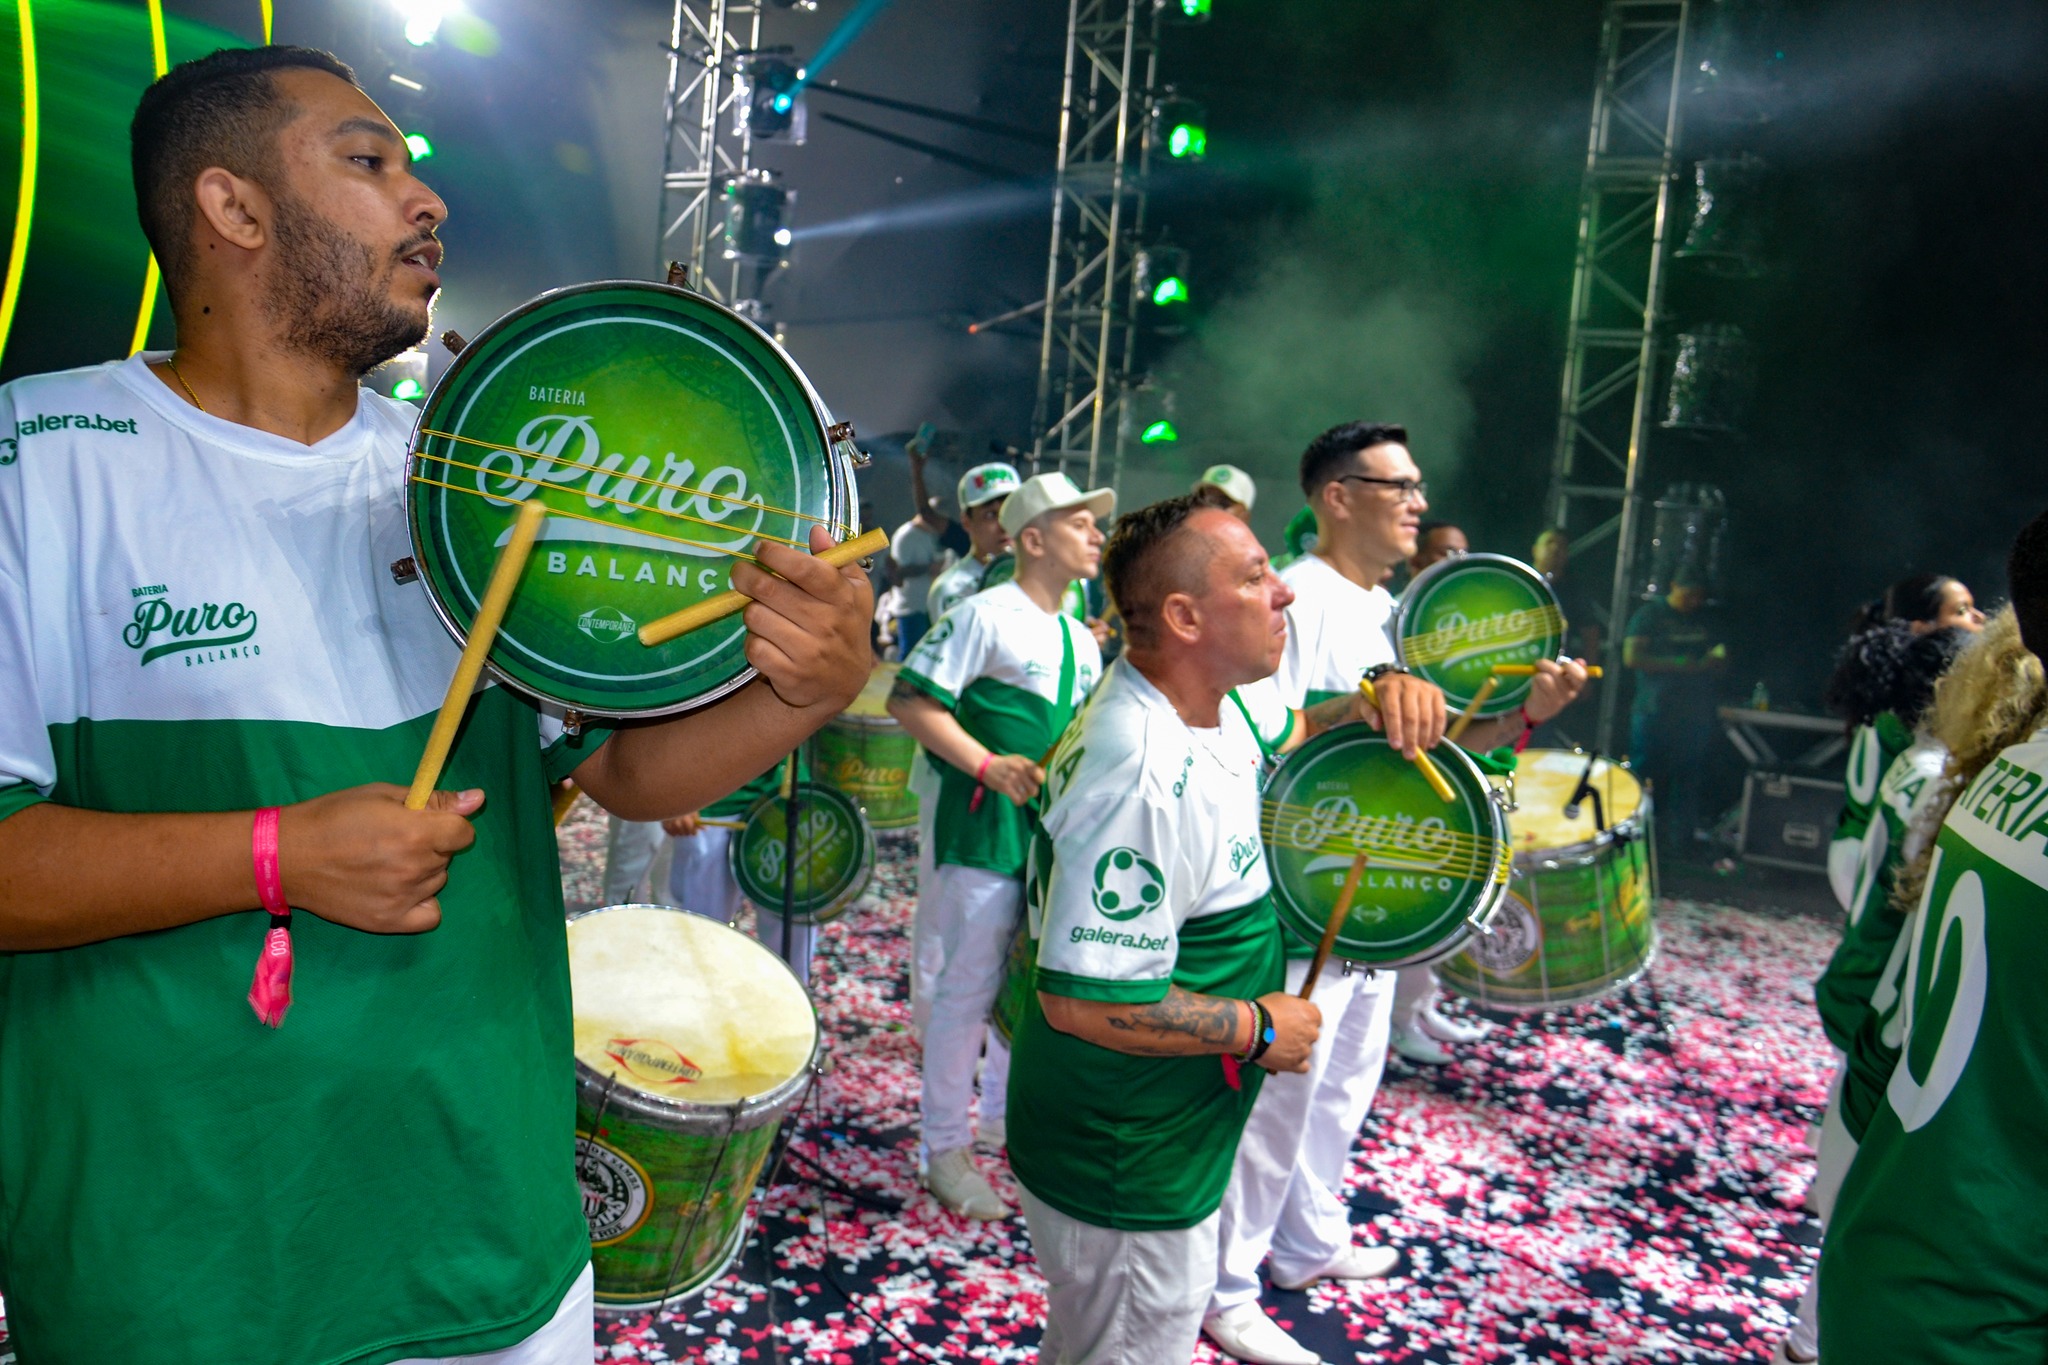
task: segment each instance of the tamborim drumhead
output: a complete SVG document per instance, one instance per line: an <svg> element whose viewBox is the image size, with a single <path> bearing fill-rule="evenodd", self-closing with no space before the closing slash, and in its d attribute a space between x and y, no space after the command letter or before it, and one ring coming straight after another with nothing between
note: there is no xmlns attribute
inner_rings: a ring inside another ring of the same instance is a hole
<svg viewBox="0 0 2048 1365"><path fill-rule="evenodd" d="M1556 596L1546 579L1529 566L1508 556L1468 553L1441 560L1420 574L1402 593L1395 615L1396 648L1401 664L1441 688L1452 712L1466 711L1496 664L1524 665L1558 657L1565 643L1565 622ZM1516 711L1530 694L1531 678L1503 676L1478 714L1485 718Z"/></svg>

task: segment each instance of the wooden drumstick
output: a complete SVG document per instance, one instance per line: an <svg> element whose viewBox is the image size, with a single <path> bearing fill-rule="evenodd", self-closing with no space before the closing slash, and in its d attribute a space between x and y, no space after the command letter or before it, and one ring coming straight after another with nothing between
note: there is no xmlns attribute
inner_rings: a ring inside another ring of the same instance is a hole
<svg viewBox="0 0 2048 1365"><path fill-rule="evenodd" d="M1534 675L1536 670L1534 665L1524 664L1502 664L1493 666L1491 672L1497 677L1529 677ZM1603 677L1603 668L1598 665L1585 665L1587 677L1596 679Z"/></svg>
<svg viewBox="0 0 2048 1365"><path fill-rule="evenodd" d="M655 646L739 612L754 599L746 594L733 590L703 600L692 606L655 620L639 628L637 636L643 646ZM875 528L853 539L839 543L817 554L817 558L834 567L840 567L887 549L890 543L888 533L880 528Z"/></svg>
<svg viewBox="0 0 2048 1365"><path fill-rule="evenodd" d="M1418 750L1411 760L1441 800L1447 803L1455 801L1456 793L1425 751ZM1371 679L1361 678L1359 687L1367 702L1377 710L1381 707Z"/></svg>
<svg viewBox="0 0 2048 1365"><path fill-rule="evenodd" d="M478 610L470 626L468 637L405 801L407 809L423 810L439 779L486 658L547 513L545 505L535 497L520 504L509 541L500 552Z"/></svg>
<svg viewBox="0 0 2048 1365"><path fill-rule="evenodd" d="M1457 742L1472 722L1477 718L1479 710L1498 687L1498 676L1488 676L1483 681L1465 710L1460 714L1447 731L1445 738L1452 742Z"/></svg>
<svg viewBox="0 0 2048 1365"><path fill-rule="evenodd" d="M1301 999L1309 999L1330 956L1341 928L1351 909L1367 863L1367 854L1361 850L1353 859L1308 971L1304 985L1299 994Z"/></svg>

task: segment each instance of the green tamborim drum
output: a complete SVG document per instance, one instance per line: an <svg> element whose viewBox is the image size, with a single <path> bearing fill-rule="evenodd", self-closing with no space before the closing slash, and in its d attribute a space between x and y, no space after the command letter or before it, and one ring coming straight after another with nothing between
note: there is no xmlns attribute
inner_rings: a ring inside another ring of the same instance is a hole
<svg viewBox="0 0 2048 1365"><path fill-rule="evenodd" d="M878 664L861 694L847 710L829 722L816 738L817 768L824 779L859 804L872 828L882 830L905 828L917 824L919 800L910 787L911 771L919 750L915 740L887 713L886 704L900 667L897 663Z"/></svg>
<svg viewBox="0 0 2048 1365"><path fill-rule="evenodd" d="M1582 753L1533 749L1520 756L1508 818L1514 851L1514 870L1508 893L1491 921L1492 933L1437 967L1440 981L1486 1008L1542 1010L1596 999L1634 980L1651 964L1655 946L1648 796L1630 771ZM1582 780L1601 797L1597 803L1580 793Z"/></svg>
<svg viewBox="0 0 2048 1365"><path fill-rule="evenodd" d="M1432 960L1461 946L1473 933L1482 931L1507 881L1510 857L1501 805L1472 760L1454 745L1440 745L1431 755L1454 791L1454 801L1443 802L1419 771L1371 729L1353 723L1314 737L1279 764L1264 793L1262 825L1276 908L1292 936L1311 945L1320 941L1356 855L1367 859L1352 905L1335 941L1335 956L1373 967L1399 967Z"/></svg>
<svg viewBox="0 0 2048 1365"><path fill-rule="evenodd" d="M1005 1043L1013 1043L1027 1010L1029 999L1034 990L1036 941L1030 937L1027 924L1020 918L1006 957L1004 978L989 1013L989 1023Z"/></svg>
<svg viewBox="0 0 2048 1365"><path fill-rule="evenodd" d="M834 919L866 889L876 858L873 836L859 808L841 790L815 782L796 784L800 836L796 843L794 895L790 917L797 922L824 923ZM758 802L729 846L730 866L739 888L755 905L780 914L784 906L787 859L787 806L778 794Z"/></svg>
<svg viewBox="0 0 2048 1365"><path fill-rule="evenodd" d="M1442 560L1420 573L1401 594L1394 618L1395 645L1401 664L1442 689L1451 712L1466 712L1497 664L1525 665L1558 657L1566 642L1566 623L1555 594L1542 574L1522 562L1496 554L1461 554ZM1526 701L1534 682L1531 677L1502 677L1477 714L1481 719L1514 712Z"/></svg>
<svg viewBox="0 0 2048 1365"><path fill-rule="evenodd" d="M408 513L415 563L449 631L463 640L519 504L538 497L550 510L489 658L495 676L525 693L582 714L621 718L671 713L724 696L752 677L737 614L651 648L638 642L637 627L728 590L731 565L771 541L805 547L815 526L842 540L854 529L856 451L795 365L755 324L691 291L647 282L605 282L548 292L506 315L465 344L424 405L408 466Z"/></svg>
<svg viewBox="0 0 2048 1365"><path fill-rule="evenodd" d="M665 906L623 905L585 912L568 922L577 1090L576 1169L591 1237L596 1302L608 1311L644 1310L701 1290L723 1275L745 1243L751 1197L782 1119L801 1100L812 1075L821 1039L815 1013L800 983L779 958L751 938L709 919Z"/></svg>

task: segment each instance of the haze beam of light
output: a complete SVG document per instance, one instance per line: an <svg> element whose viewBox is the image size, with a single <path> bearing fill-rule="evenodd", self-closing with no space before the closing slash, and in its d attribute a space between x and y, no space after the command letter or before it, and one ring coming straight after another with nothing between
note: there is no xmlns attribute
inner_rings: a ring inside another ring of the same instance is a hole
<svg viewBox="0 0 2048 1365"><path fill-rule="evenodd" d="M144 283L129 353L133 355L145 346L155 309L161 281L160 268L152 250L147 259ZM150 26L154 75L160 79L168 70L167 44L162 0L148 0L148 13Z"/></svg>
<svg viewBox="0 0 2048 1365"><path fill-rule="evenodd" d="M38 166L40 131L40 111L35 40L31 0L18 0L22 78L22 118L23 132L17 212L4 286L0 288L0 358L4 358L23 279L33 214Z"/></svg>
<svg viewBox="0 0 2048 1365"><path fill-rule="evenodd" d="M835 28L807 66L804 84L812 83L828 67L892 1L890 0L860 0Z"/></svg>
<svg viewBox="0 0 2048 1365"><path fill-rule="evenodd" d="M797 243L878 233L949 227L1014 216L1023 213L1049 209L1048 187L1042 182L1034 185L1006 185L936 197L909 204L864 212L829 222L796 228L792 236Z"/></svg>

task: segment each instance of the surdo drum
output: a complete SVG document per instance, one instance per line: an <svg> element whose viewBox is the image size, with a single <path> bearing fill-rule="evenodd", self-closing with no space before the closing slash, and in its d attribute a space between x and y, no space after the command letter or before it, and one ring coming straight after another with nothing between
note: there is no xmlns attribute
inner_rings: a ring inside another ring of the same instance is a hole
<svg viewBox="0 0 2048 1365"><path fill-rule="evenodd" d="M1573 751L1531 750L1522 755L1513 780L1514 798L1508 817L1514 848L1513 877L1488 934L1436 968L1441 982L1485 1007L1520 1010L1546 1009L1595 999L1637 978L1650 964L1655 948L1649 800L1629 770ZM1584 798L1567 814L1583 777L1600 799Z"/></svg>
<svg viewBox="0 0 2048 1365"><path fill-rule="evenodd" d="M885 706L901 665L892 662L877 665L858 699L816 735L816 754L821 777L860 805L871 827L880 831L915 826L918 816L918 799L910 787L911 769L919 751L916 743L888 713Z"/></svg>
<svg viewBox="0 0 2048 1365"><path fill-rule="evenodd" d="M623 905L584 912L568 922L577 1091L576 1166L591 1237L596 1301L601 1308L622 1311L651 1308L702 1289L724 1274L745 1242L751 1196L783 1118L807 1090L821 1040L815 1012L794 973L752 938L706 918L664 906Z"/></svg>

